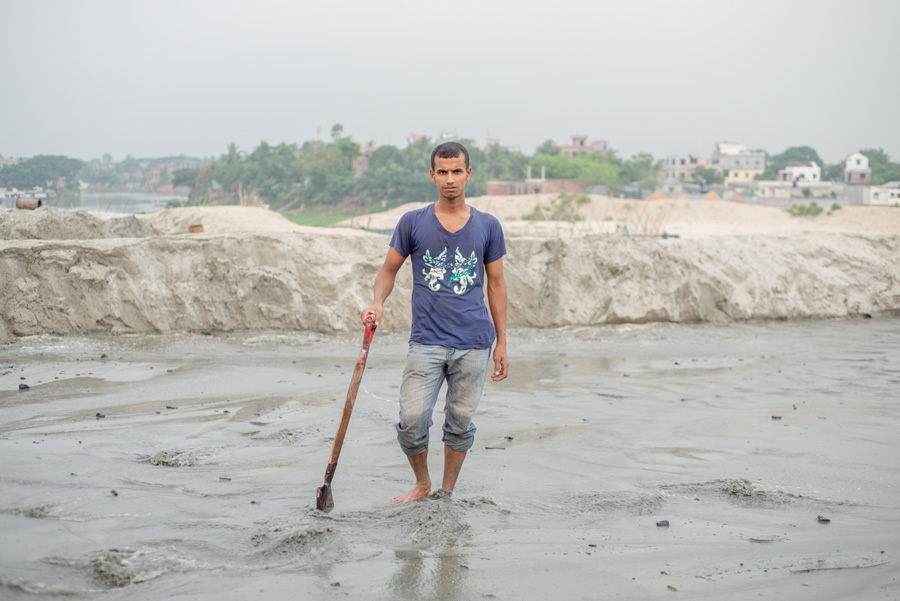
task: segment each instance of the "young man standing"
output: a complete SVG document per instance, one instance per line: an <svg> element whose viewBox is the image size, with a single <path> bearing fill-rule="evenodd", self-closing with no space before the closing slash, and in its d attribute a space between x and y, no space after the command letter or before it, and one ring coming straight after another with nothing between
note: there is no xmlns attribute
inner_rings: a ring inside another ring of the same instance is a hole
<svg viewBox="0 0 900 601"><path fill-rule="evenodd" d="M466 454L474 442L475 426L472 419L483 390L494 342L492 381L501 381L508 376L509 364L506 347L507 292L502 259L506 252L502 229L497 219L468 205L465 200L465 185L472 173L467 150L460 143L448 142L439 145L432 151L430 177L437 187L439 201L422 209L408 212L400 220L393 234L387 256L375 279L373 304L360 312L364 323L370 314L379 325L384 311L384 302L392 291L397 273L407 257L411 257L414 281L412 296L412 325L408 354L400 391L400 418L396 428L400 445L415 474L415 486L390 500L396 504L426 497L432 491L427 459L432 413L443 381L448 383L443 430L444 454L443 489L453 491ZM484 302L485 279L490 313Z"/></svg>

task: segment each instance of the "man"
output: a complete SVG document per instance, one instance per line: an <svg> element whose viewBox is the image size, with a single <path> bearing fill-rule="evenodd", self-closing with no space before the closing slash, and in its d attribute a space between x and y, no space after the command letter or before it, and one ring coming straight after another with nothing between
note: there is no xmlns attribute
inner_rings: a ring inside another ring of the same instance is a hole
<svg viewBox="0 0 900 601"><path fill-rule="evenodd" d="M465 199L465 185L472 173L467 150L460 143L448 142L439 145L432 151L430 177L437 187L438 201L422 209L406 213L400 220L393 234L387 256L375 279L373 304L360 312L364 323L371 314L378 325L383 315L385 301L392 291L398 271L407 257L411 257L414 280L412 296L412 325L408 354L400 391L400 418L396 428L400 445L407 457L415 475L415 486L390 500L396 504L426 497L432 489L427 460L431 415L444 379L448 384L445 403L443 489L453 491L465 458L474 441L475 426L472 418L482 394L494 340L492 381L501 381L508 376L509 364L506 347L507 292L502 259L506 252L502 229L497 219L468 205ZM484 302L485 275L490 316Z"/></svg>

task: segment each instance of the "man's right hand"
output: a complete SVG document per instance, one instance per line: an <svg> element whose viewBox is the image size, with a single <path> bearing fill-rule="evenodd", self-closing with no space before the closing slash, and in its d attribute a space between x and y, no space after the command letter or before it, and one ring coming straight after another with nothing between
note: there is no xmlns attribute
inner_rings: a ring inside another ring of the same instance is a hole
<svg viewBox="0 0 900 601"><path fill-rule="evenodd" d="M380 325L384 310L383 304L374 304L361 311L360 315L363 325L367 326L367 319L370 315L374 317L374 324L376 327Z"/></svg>

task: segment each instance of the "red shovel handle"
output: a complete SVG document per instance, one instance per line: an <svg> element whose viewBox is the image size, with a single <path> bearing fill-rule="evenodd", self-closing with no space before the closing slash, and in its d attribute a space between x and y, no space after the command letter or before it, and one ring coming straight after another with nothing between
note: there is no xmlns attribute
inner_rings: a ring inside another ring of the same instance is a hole
<svg viewBox="0 0 900 601"><path fill-rule="evenodd" d="M364 332L364 336L357 364L365 366L368 354L369 348L373 339L376 328L373 315L368 315L366 318L366 327Z"/></svg>

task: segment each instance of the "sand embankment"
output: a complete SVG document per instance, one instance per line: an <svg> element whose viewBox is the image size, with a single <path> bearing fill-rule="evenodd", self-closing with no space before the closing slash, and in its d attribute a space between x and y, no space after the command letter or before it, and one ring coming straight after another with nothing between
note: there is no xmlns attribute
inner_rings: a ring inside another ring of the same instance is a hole
<svg viewBox="0 0 900 601"><path fill-rule="evenodd" d="M339 331L356 327L358 310L370 302L372 281L387 248L388 236L343 228L298 227L280 215L261 209L227 207L173 209L152 215L102 220L82 212L50 209L0 211L0 341L31 334L109 331L121 333L276 328ZM899 210L852 207L813 219L790 218L784 211L758 206L682 201L652 207L664 214L650 217L648 207L630 205L639 218L681 238L637 239L593 232L629 222L624 209L603 199L579 208L592 218L571 224L525 221L513 211L532 211L535 200L526 200L474 199L472 203L500 215L509 238L505 270L510 291L509 324L540 326L658 321L727 320L838 316L900 309L900 243ZM387 307L386 328L407 328L411 273L404 269ZM187 226L200 222L203 234L187 234ZM402 210L373 217L396 220ZM516 233L519 226L536 229L531 235Z"/></svg>

